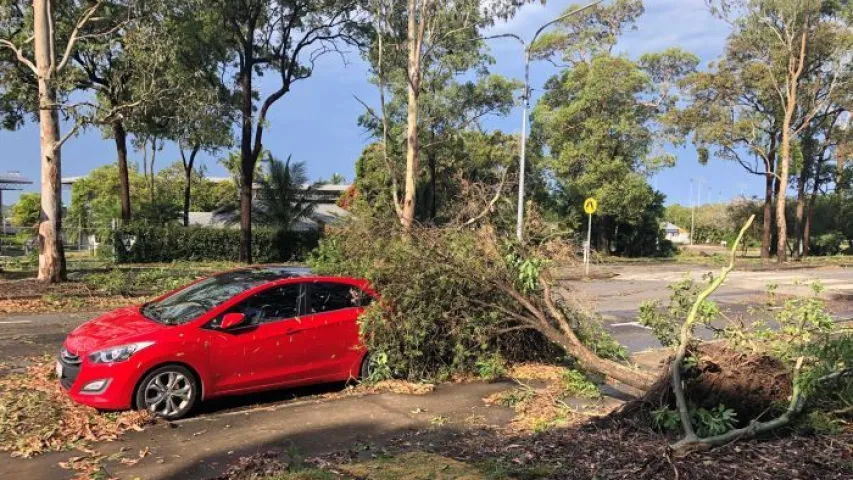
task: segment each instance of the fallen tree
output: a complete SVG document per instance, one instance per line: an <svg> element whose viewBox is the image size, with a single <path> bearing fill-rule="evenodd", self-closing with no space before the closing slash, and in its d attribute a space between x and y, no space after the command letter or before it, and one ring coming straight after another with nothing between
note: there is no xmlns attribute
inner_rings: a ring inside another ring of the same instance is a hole
<svg viewBox="0 0 853 480"><path fill-rule="evenodd" d="M415 227L404 237L393 222L368 217L333 227L310 262L313 269L319 273L362 276L370 280L382 295L383 302L368 309L361 319L362 332L372 352L381 352L386 372L411 378L440 377L477 369L479 365L504 359L525 359L545 353L553 358L563 353L575 359L585 371L609 377L641 391L650 388L654 377L626 363L624 350L601 329L594 317L583 312L563 296L552 295L553 283L547 270L550 263L572 261L572 246L545 231L523 244L499 236L487 222L460 222L454 226L439 228Z"/></svg>

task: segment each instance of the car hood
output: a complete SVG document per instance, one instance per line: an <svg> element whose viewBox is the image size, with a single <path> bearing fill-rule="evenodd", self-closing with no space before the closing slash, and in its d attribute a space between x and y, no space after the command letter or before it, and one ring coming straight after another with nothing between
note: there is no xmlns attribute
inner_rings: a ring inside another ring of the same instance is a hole
<svg viewBox="0 0 853 480"><path fill-rule="evenodd" d="M152 334L172 327L166 326L153 321L143 316L139 311L139 307L130 307L113 311L82 324L70 333L65 342L65 348L76 354L86 354L101 349L144 340Z"/></svg>

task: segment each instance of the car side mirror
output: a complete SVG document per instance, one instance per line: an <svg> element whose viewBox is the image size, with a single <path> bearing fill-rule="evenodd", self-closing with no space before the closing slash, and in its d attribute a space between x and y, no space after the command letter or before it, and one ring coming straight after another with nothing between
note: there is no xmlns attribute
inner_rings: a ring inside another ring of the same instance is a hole
<svg viewBox="0 0 853 480"><path fill-rule="evenodd" d="M228 313L224 315L220 324L220 329L225 330L231 329L240 326L245 323L246 319L245 315L242 313Z"/></svg>

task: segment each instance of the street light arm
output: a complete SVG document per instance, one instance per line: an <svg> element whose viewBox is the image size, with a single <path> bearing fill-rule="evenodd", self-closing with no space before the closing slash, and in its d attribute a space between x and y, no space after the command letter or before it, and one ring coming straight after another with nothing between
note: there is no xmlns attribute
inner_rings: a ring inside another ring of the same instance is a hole
<svg viewBox="0 0 853 480"><path fill-rule="evenodd" d="M505 33L503 34L499 34L482 37L479 37L473 40L487 40L503 38L511 38L516 40L522 44L522 46L526 48L526 42L518 35L511 33Z"/></svg>
<svg viewBox="0 0 853 480"><path fill-rule="evenodd" d="M542 25L535 33L528 46L527 47L528 49L534 45L538 37L544 30L552 25L561 21L571 16L575 15L593 7L603 2L605 0L597 0L587 5L565 13L562 15Z"/></svg>

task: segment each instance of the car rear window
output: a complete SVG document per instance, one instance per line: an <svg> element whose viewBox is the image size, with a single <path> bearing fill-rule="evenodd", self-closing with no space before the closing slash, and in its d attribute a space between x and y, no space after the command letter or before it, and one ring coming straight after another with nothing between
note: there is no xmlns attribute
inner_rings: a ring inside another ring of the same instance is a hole
<svg viewBox="0 0 853 480"><path fill-rule="evenodd" d="M346 284L329 282L318 282L310 285L309 310L310 313L322 313L349 308L362 307L366 306L371 302L371 297L360 289L354 286Z"/></svg>

